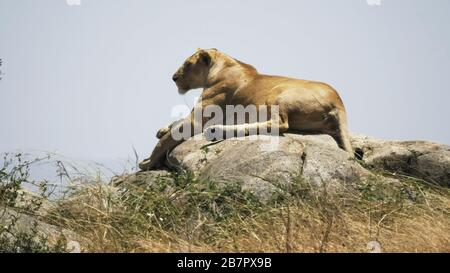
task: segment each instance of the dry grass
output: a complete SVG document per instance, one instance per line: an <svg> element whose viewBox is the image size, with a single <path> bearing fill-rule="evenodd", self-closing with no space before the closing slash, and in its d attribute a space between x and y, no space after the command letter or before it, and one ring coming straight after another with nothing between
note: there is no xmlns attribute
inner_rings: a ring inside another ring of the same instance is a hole
<svg viewBox="0 0 450 273"><path fill-rule="evenodd" d="M264 205L250 194L241 192L238 184L222 189L212 182L198 181L188 174L177 175L173 182L157 181L149 188L127 185L120 189L105 185L99 181L81 184L66 198L60 201L49 216L51 222L72 230L84 237L83 251L90 252L368 252L369 241L379 241L383 252L450 252L450 191L408 178L402 178L399 184L382 182L386 180L361 182L357 187L351 187L338 196L315 191L304 181L299 180L291 190L291 197L275 196L271 202Z"/></svg>

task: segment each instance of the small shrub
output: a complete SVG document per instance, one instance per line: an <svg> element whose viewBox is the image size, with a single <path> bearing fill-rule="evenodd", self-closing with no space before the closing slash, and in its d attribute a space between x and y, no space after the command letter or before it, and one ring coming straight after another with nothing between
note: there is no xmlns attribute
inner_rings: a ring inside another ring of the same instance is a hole
<svg viewBox="0 0 450 273"><path fill-rule="evenodd" d="M38 184L30 180L30 166L44 159L38 158L30 161L24 160L22 154L18 153L13 155L5 154L3 158L3 163L0 170L0 252L17 252L21 253L28 252L65 252L65 239L62 235L55 244L50 245L47 236L40 232L38 227L39 225L38 217L43 201L48 199L49 195L48 186L46 182ZM26 184L33 186L38 189L40 195L32 195L23 189ZM27 221L28 226L24 227L20 223L25 216L28 219L33 218L31 222Z"/></svg>

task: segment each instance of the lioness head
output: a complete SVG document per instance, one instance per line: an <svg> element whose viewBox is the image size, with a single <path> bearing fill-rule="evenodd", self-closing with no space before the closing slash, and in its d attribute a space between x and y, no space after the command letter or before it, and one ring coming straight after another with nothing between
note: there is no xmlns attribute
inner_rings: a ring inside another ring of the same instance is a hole
<svg viewBox="0 0 450 273"><path fill-rule="evenodd" d="M178 88L179 94L185 94L188 90L204 87L208 76L212 61L212 57L211 53L216 49L209 49L205 50L201 49L198 49L197 52L185 60L181 67L176 71L172 78L176 84Z"/></svg>

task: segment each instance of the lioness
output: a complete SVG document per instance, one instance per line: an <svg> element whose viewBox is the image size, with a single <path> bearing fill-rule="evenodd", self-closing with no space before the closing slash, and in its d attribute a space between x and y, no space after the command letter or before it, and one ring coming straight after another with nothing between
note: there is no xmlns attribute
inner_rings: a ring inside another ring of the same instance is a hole
<svg viewBox="0 0 450 273"><path fill-rule="evenodd" d="M309 132L330 134L341 148L348 152L351 158L354 154L348 137L346 112L342 101L337 92L330 86L324 83L277 76L259 74L254 67L237 60L215 49L199 49L196 53L186 59L182 66L176 71L172 78L179 90L179 94L184 94L192 89L203 88L200 100L202 109L209 105L217 105L225 111L226 105L255 105L278 106L278 112L277 117L266 121L246 124L247 128L263 128L277 129L281 135L289 129ZM149 170L154 168L162 162L166 154L184 140L174 140L169 126L160 130L157 135L160 140L149 158L141 162L138 166L143 170ZM193 110L190 115L173 126L180 127L184 125L193 126L203 126L208 119L204 117L199 120L195 120ZM217 131L236 131L241 125L216 125L205 129L209 133ZM196 134L193 129L190 136Z"/></svg>

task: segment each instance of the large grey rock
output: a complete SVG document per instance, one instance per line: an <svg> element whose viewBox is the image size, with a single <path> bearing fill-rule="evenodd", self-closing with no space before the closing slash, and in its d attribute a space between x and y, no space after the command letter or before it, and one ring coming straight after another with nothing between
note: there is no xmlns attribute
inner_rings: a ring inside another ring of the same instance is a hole
<svg viewBox="0 0 450 273"><path fill-rule="evenodd" d="M168 157L168 165L190 171L196 174L202 179L211 180L220 183L238 182L242 184L242 189L253 192L264 200L268 199L274 192L287 190L295 179L302 179L309 182L316 188L320 188L332 192L344 185L355 183L366 178L374 176L344 151L339 149L335 141L329 135L309 135L285 134L277 144L269 144L273 137L267 136L261 136L256 140L252 140L240 138L234 138L212 143L203 139L198 140L190 139L175 148Z"/></svg>
<svg viewBox="0 0 450 273"><path fill-rule="evenodd" d="M386 141L360 135L352 135L352 145L362 156L362 160L369 166L378 169L414 177L422 179L431 183L447 187L450 186L450 146L431 142L421 141Z"/></svg>
<svg viewBox="0 0 450 273"><path fill-rule="evenodd" d="M65 229L59 227L45 222L39 214L43 212L41 210L35 214L15 208L2 207L0 210L0 224L3 229L8 229L3 234L9 235L23 233L23 234L36 235L35 240L45 239L45 240L49 246L54 246L63 235L66 241L66 251L73 253L77 253L81 252L81 244L80 246L81 237L76 234L72 231Z"/></svg>
<svg viewBox="0 0 450 273"><path fill-rule="evenodd" d="M216 142L211 142L199 137L187 140L175 148L166 159L166 165L175 170L183 170L194 173L200 179L213 181L221 185L226 185L230 183L240 183L243 190L251 191L262 200L268 200L275 192L288 193L295 181L307 182L312 188L332 194L355 187L368 180L375 179L390 183L400 182L388 175L380 175L386 172L406 175L420 178L442 186L450 186L450 147L430 142L418 141L403 142L399 141L385 141L359 135L352 135L352 146L362 158L361 161L353 159L344 151L339 148L333 138L327 135L310 135L286 134L273 142L275 138L270 136L260 136L255 140L240 138L234 138ZM151 186L157 180L172 179L169 172L161 170L157 170L121 177L115 183L120 184L126 180L130 184Z"/></svg>
<svg viewBox="0 0 450 273"><path fill-rule="evenodd" d="M36 195L29 191L24 189L20 189L16 198L13 206L9 206L5 204L0 204L0 228L2 235L12 240L15 239L13 235L22 234L30 235L37 244L41 239L45 239L47 246L55 246L61 238L64 238L66 243L65 250L72 253L76 253L81 252L81 243L82 237L74 232L49 223L47 222L48 218L48 212L54 208L55 204L46 198Z"/></svg>

